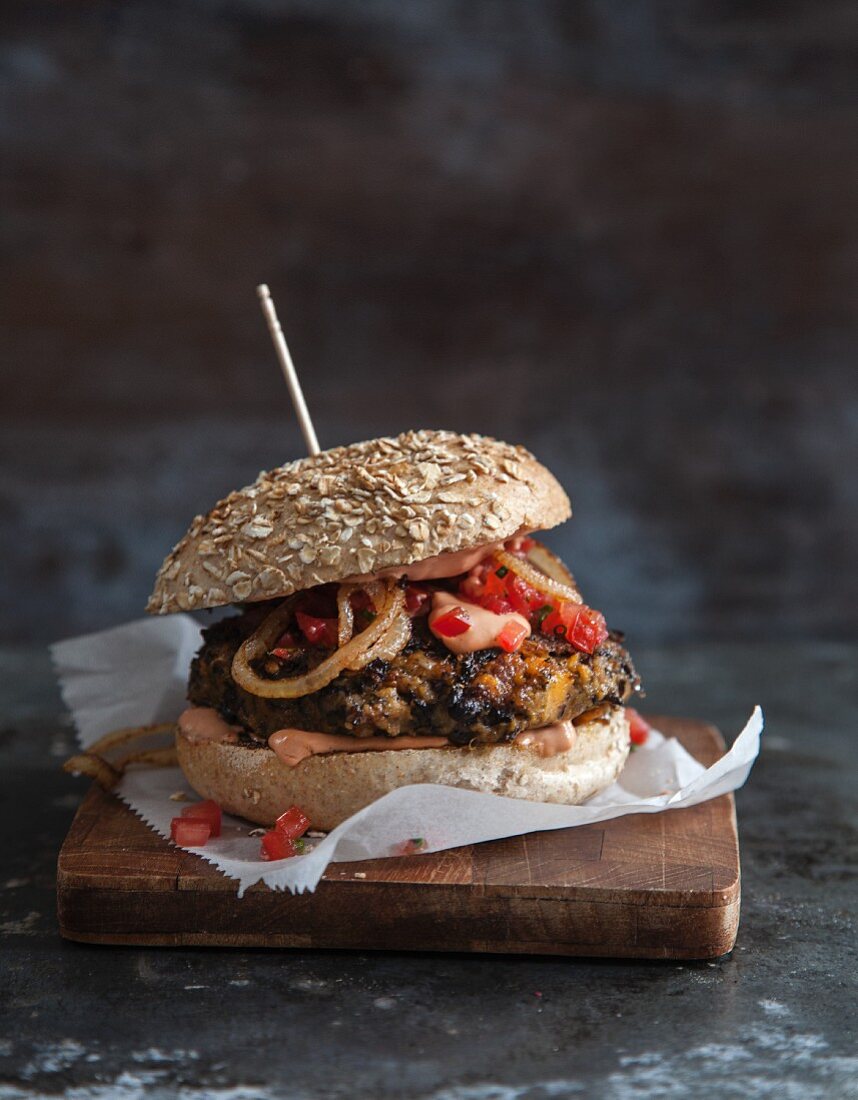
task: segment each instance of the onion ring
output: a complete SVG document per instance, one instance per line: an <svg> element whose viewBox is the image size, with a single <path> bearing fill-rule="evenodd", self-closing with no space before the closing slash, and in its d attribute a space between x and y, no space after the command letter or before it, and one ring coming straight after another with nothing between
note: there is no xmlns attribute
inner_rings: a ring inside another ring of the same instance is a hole
<svg viewBox="0 0 858 1100"><path fill-rule="evenodd" d="M372 648L364 665L378 659L389 661L399 653L406 645L412 634L412 621L410 616L403 612L398 615L389 629Z"/></svg>
<svg viewBox="0 0 858 1100"><path fill-rule="evenodd" d="M357 586L345 584L340 584L337 591L338 625L338 644L340 648L352 639L354 629L354 613L351 601L351 597Z"/></svg>
<svg viewBox="0 0 858 1100"><path fill-rule="evenodd" d="M377 596L384 592L383 602L374 619L367 628L305 674L278 680L265 679L255 672L250 662L265 655L279 634L290 608L280 605L238 649L233 659L231 672L235 682L250 693L263 698L297 698L316 692L329 683L345 668L360 669L372 660L375 647L386 636L398 617L404 614L404 592L393 579L384 586L379 582L372 582L364 587L375 604Z"/></svg>
<svg viewBox="0 0 858 1100"><path fill-rule="evenodd" d="M553 596L560 599L579 604L583 603L582 597L575 588L559 582L543 573L531 562L517 557L506 551L496 551L495 557L504 566L514 572L540 592Z"/></svg>
<svg viewBox="0 0 858 1100"><path fill-rule="evenodd" d="M115 767L123 772L130 764L147 764L158 767L177 766L178 758L176 747L167 748L144 750L128 754L116 762Z"/></svg>
<svg viewBox="0 0 858 1100"><path fill-rule="evenodd" d="M106 734L86 747L85 752L92 754L99 754L117 746L147 737L170 734L175 730L175 723L160 723L139 727L125 728Z"/></svg>
<svg viewBox="0 0 858 1100"><path fill-rule="evenodd" d="M534 540L534 544L526 555L526 559L543 573L559 583L574 588L577 592L577 585L573 576L560 558L541 543Z"/></svg>
<svg viewBox="0 0 858 1100"><path fill-rule="evenodd" d="M107 790L111 789L121 777L130 763L144 763L156 766L171 766L176 764L176 751L174 746L159 748L137 749L114 760L109 760L102 754L121 745L174 733L175 726L172 722L119 730L105 735L88 746L84 751L73 756L63 763L63 770L74 775L83 774L92 778Z"/></svg>
<svg viewBox="0 0 858 1100"><path fill-rule="evenodd" d="M105 790L110 790L121 777L121 773L110 764L102 758L95 754L85 752L71 757L62 764L63 770L73 775L85 775L93 779Z"/></svg>

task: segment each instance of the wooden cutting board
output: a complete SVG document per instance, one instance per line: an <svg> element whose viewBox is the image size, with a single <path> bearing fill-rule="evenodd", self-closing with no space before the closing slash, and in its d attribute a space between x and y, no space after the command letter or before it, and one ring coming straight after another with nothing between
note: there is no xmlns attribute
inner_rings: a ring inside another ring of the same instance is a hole
<svg viewBox="0 0 858 1100"><path fill-rule="evenodd" d="M344 948L486 952L685 959L718 957L733 949L738 925L740 898L739 854L733 797L727 795L688 809L624 817L594 825L522 836L425 855L330 865L315 893L295 896L256 885L238 901L235 884L199 858L162 840L114 796L93 785L79 809L58 859L58 900L60 931L65 938L88 943L181 946ZM656 718L659 729L678 738L696 758L708 766L725 751L718 730L692 719Z"/></svg>

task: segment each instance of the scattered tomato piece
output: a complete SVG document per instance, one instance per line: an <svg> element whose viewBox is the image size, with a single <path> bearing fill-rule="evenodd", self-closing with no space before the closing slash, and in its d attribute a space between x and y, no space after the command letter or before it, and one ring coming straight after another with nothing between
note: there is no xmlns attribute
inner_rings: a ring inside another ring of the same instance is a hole
<svg viewBox="0 0 858 1100"><path fill-rule="evenodd" d="M581 652L592 653L608 636L607 626L601 613L578 603L554 599L540 591L512 570L501 566L494 557L490 557L472 570L460 583L459 591L462 596L498 614L514 611L528 619L533 629L565 638ZM524 558L533 545L533 539L513 539L505 545L507 550Z"/></svg>
<svg viewBox="0 0 858 1100"><path fill-rule="evenodd" d="M293 805L277 818L275 827L286 839L295 840L306 832L310 825L310 821L299 807Z"/></svg>
<svg viewBox="0 0 858 1100"><path fill-rule="evenodd" d="M507 578L507 595L515 610L528 617L542 605L544 600L544 595L515 573L510 573Z"/></svg>
<svg viewBox="0 0 858 1100"><path fill-rule="evenodd" d="M301 611L296 611L296 619L301 630L308 642L314 645L321 645L332 649L338 645L338 622L336 618L322 618L307 614Z"/></svg>
<svg viewBox="0 0 858 1100"><path fill-rule="evenodd" d="M471 620L466 610L460 606L455 606L432 621L430 630L442 637L456 637L471 629Z"/></svg>
<svg viewBox="0 0 858 1100"><path fill-rule="evenodd" d="M211 834L210 826L207 821L199 820L183 817L172 818L171 825L171 839L178 845L184 847L201 847L205 845Z"/></svg>
<svg viewBox="0 0 858 1100"><path fill-rule="evenodd" d="M555 634L564 638L581 651L589 654L608 637L608 631L604 618L601 613L581 604L561 601L542 619L541 630L547 634Z"/></svg>
<svg viewBox="0 0 858 1100"><path fill-rule="evenodd" d="M583 605L570 605L577 608L575 619L567 633L567 637L571 644L581 651L587 653L592 653L609 636L604 616L599 612Z"/></svg>
<svg viewBox="0 0 858 1100"><path fill-rule="evenodd" d="M220 806L214 800L206 800L202 802L187 806L181 810L181 817L189 820L200 821L209 824L212 838L221 836L222 814Z"/></svg>
<svg viewBox="0 0 858 1100"><path fill-rule="evenodd" d="M505 598L507 593L507 588L505 580L509 572L504 566L496 569L492 569L488 571L483 582L482 590L481 594L483 598L501 597Z"/></svg>
<svg viewBox="0 0 858 1100"><path fill-rule="evenodd" d="M421 614L429 609L432 592L429 588L423 585L415 584L411 584L406 588L405 596L406 609L411 616L416 616Z"/></svg>
<svg viewBox="0 0 858 1100"><path fill-rule="evenodd" d="M261 839L260 858L264 860L278 860L294 856L299 853L295 842L276 829L272 829L265 833Z"/></svg>
<svg viewBox="0 0 858 1100"><path fill-rule="evenodd" d="M647 740L652 727L635 709L626 707L626 712L628 716L630 725L630 738L633 745L643 745Z"/></svg>
<svg viewBox="0 0 858 1100"><path fill-rule="evenodd" d="M562 604L555 606L551 606L549 611L542 619L540 626L542 632L548 635L556 634L562 637L566 636L568 625L564 620L562 613Z"/></svg>
<svg viewBox="0 0 858 1100"><path fill-rule="evenodd" d="M514 619L510 619L505 625L498 635L496 639L498 646L507 652L514 652L518 650L528 634L526 626Z"/></svg>
<svg viewBox="0 0 858 1100"><path fill-rule="evenodd" d="M498 596L484 597L480 602L488 610L496 614L508 614L514 611L513 605L507 600Z"/></svg>

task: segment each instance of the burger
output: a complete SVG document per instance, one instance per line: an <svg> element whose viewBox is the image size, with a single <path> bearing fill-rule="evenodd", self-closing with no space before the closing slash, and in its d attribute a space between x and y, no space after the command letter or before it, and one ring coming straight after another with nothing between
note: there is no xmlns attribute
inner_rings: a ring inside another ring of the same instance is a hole
<svg viewBox="0 0 858 1100"><path fill-rule="evenodd" d="M481 435L422 430L331 449L266 472L195 520L160 568L147 610L155 614L233 607L236 613L220 618L203 631L203 643L191 666L187 708L175 730L179 762L192 788L230 812L268 826L289 806L298 805L314 827L328 830L389 791L408 784L440 784L543 802L578 804L609 785L621 771L630 749L629 723L624 705L640 685L621 634L609 630L602 615L585 603L567 567L534 536L571 516L569 500L555 477L526 450Z"/></svg>

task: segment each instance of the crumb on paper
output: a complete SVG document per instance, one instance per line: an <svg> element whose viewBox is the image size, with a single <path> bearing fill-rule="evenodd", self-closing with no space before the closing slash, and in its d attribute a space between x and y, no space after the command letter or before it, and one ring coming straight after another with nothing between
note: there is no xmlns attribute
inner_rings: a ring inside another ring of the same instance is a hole
<svg viewBox="0 0 858 1100"><path fill-rule="evenodd" d="M264 828L256 828L249 830L248 835L250 837L261 837L265 835L266 831Z"/></svg>
<svg viewBox="0 0 858 1100"><path fill-rule="evenodd" d="M182 802L189 801L189 796L183 791L177 791L172 793L169 797L171 801Z"/></svg>
<svg viewBox="0 0 858 1100"><path fill-rule="evenodd" d="M327 836L327 832L316 830L308 830L305 836L312 838L323 838Z"/></svg>

